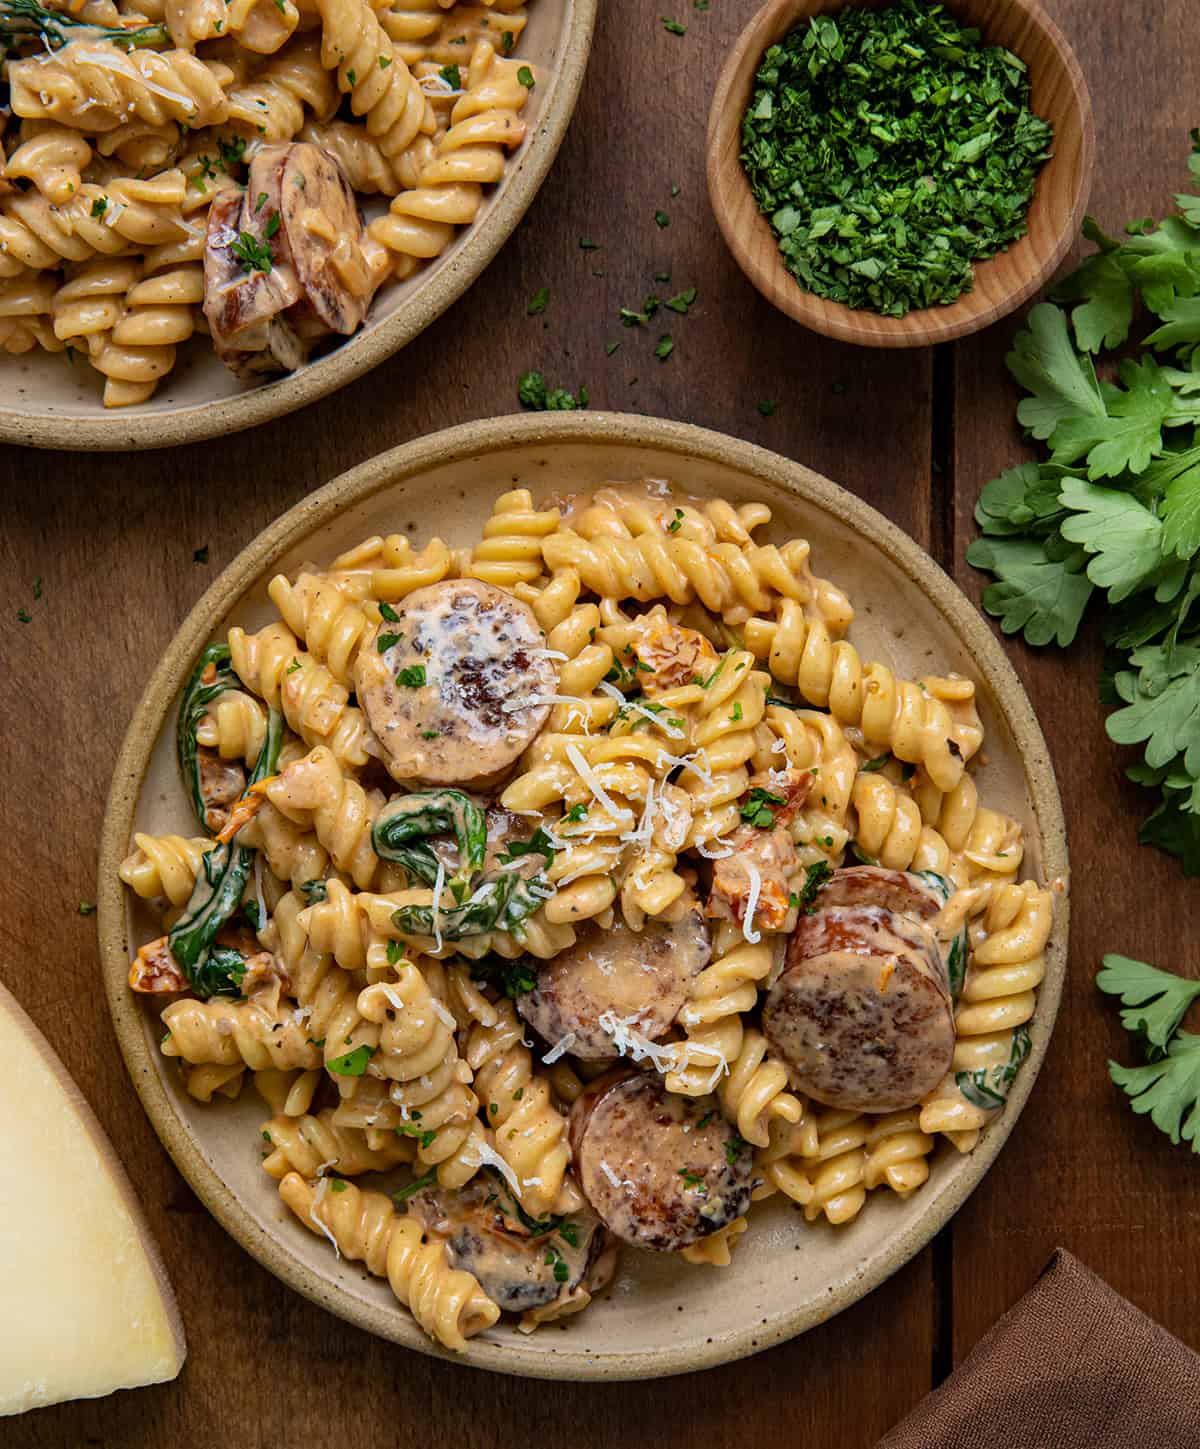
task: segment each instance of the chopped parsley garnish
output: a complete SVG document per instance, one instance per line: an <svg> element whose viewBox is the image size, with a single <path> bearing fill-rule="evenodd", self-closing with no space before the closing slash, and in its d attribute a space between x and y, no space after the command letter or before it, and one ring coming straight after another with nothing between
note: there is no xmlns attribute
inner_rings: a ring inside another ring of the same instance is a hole
<svg viewBox="0 0 1200 1449"><path fill-rule="evenodd" d="M21 607L17 609L16 617L20 623L27 624L32 622L32 615L26 608Z"/></svg>
<svg viewBox="0 0 1200 1449"><path fill-rule="evenodd" d="M581 237L579 241L579 246L581 250L586 251L601 250L601 244L588 237Z"/></svg>
<svg viewBox="0 0 1200 1449"><path fill-rule="evenodd" d="M763 399L757 403L757 409L761 416L765 418L773 416L777 409L778 405L776 401Z"/></svg>
<svg viewBox="0 0 1200 1449"><path fill-rule="evenodd" d="M571 823L578 823L583 821L587 816L589 808L585 805L580 803L571 807L564 814L562 818L564 822Z"/></svg>
<svg viewBox="0 0 1200 1449"><path fill-rule="evenodd" d="M743 709L740 701L735 701L729 718L731 722L738 722L742 720L743 716Z"/></svg>
<svg viewBox="0 0 1200 1449"><path fill-rule="evenodd" d="M553 411L582 409L588 406L587 387L581 387L577 396L565 389L548 389L543 374L537 371L529 371L521 376L518 383L518 398L523 406L536 411L548 410Z"/></svg>
<svg viewBox="0 0 1200 1449"><path fill-rule="evenodd" d="M437 1179L436 1169L431 1169L428 1173L411 1181L402 1188L391 1194L393 1201L399 1205L418 1192L433 1185Z"/></svg>
<svg viewBox="0 0 1200 1449"><path fill-rule="evenodd" d="M461 73L459 65L455 63L442 67L439 73L442 80L454 90L461 90Z"/></svg>
<svg viewBox="0 0 1200 1449"><path fill-rule="evenodd" d="M819 861L807 866L806 877L796 905L810 915L815 909L814 903L820 890L833 876L833 869L827 861Z"/></svg>
<svg viewBox="0 0 1200 1449"><path fill-rule="evenodd" d="M686 1188L697 1191L699 1195L706 1195L707 1190L704 1184L704 1175L689 1169L683 1168L678 1170L678 1174L682 1177Z"/></svg>
<svg viewBox="0 0 1200 1449"><path fill-rule="evenodd" d="M697 1124L697 1130L703 1129L706 1126L715 1118L716 1114L714 1111L710 1110L703 1115Z"/></svg>
<svg viewBox="0 0 1200 1449"><path fill-rule="evenodd" d="M300 671L302 667L297 657L293 657L285 672L288 676L292 673Z"/></svg>
<svg viewBox="0 0 1200 1449"><path fill-rule="evenodd" d="M357 77L355 69L349 69L347 72L347 80L350 86L353 87L357 85Z"/></svg>
<svg viewBox="0 0 1200 1449"><path fill-rule="evenodd" d="M396 674L396 684L401 687L410 688L418 688L426 686L426 671L424 665L414 665L405 667Z"/></svg>
<svg viewBox="0 0 1200 1449"><path fill-rule="evenodd" d="M660 18L663 28L669 33L676 36L682 36L686 34L686 26L677 20L665 16Z"/></svg>
<svg viewBox="0 0 1200 1449"><path fill-rule="evenodd" d="M90 216L94 219L99 219L103 217L108 207L108 197L102 196L95 199L92 204L90 211Z"/></svg>
<svg viewBox="0 0 1200 1449"><path fill-rule="evenodd" d="M1025 64L1006 48L985 45L977 29L966 29L941 5L918 0L894 0L883 9L848 7L798 25L764 54L742 125L741 157L754 197L777 237L785 265L805 289L827 299L893 317L954 300L973 285L973 263L1024 235L1038 169L1049 154L1053 128L1030 110L1030 81Z"/></svg>
<svg viewBox="0 0 1200 1449"><path fill-rule="evenodd" d="M234 166L243 162L247 143L246 139L242 137L235 137L228 140L222 140L218 142L218 151L221 165L227 172Z"/></svg>
<svg viewBox="0 0 1200 1449"><path fill-rule="evenodd" d="M775 815L770 806L781 806L786 803L785 798L774 794L754 786L740 810L741 819L759 828L769 828L775 825Z"/></svg>
<svg viewBox="0 0 1200 1449"><path fill-rule="evenodd" d="M81 900L78 904L77 910L79 915L83 917L88 917L95 914L97 908L95 904L91 902Z"/></svg>
<svg viewBox="0 0 1200 1449"><path fill-rule="evenodd" d="M657 225L661 228L667 228L670 224L670 219L667 213L661 209L657 209L654 214L654 219Z"/></svg>
<svg viewBox="0 0 1200 1449"><path fill-rule="evenodd" d="M405 960L405 949L401 942L388 940L386 948L386 960L388 965L395 966Z"/></svg>
<svg viewBox="0 0 1200 1449"><path fill-rule="evenodd" d="M379 654L385 653L403 640L403 633L387 632L378 634L376 642Z"/></svg>
<svg viewBox="0 0 1200 1449"><path fill-rule="evenodd" d="M309 905L324 902L327 898L327 884L325 880L320 878L314 878L300 883L299 890Z"/></svg>
<svg viewBox="0 0 1200 1449"><path fill-rule="evenodd" d="M392 58L381 54L378 57L378 65L381 70L385 70L391 66L392 62Z"/></svg>
<svg viewBox="0 0 1200 1449"><path fill-rule="evenodd" d="M431 740L437 738L439 732L436 730L423 730L421 733L423 739Z"/></svg>
<svg viewBox="0 0 1200 1449"><path fill-rule="evenodd" d="M428 1148L435 1141L438 1134L435 1129L423 1129L411 1123L403 1123L394 1128L398 1135L410 1137L418 1140L419 1147L423 1150Z"/></svg>
<svg viewBox="0 0 1200 1449"><path fill-rule="evenodd" d="M398 623L400 620L400 616L392 606L388 602L384 602L379 605L381 617L388 622Z"/></svg>
<svg viewBox="0 0 1200 1449"><path fill-rule="evenodd" d="M675 344L671 334L664 334L660 338L654 350L656 356L661 362L665 362L674 350Z"/></svg>
<svg viewBox="0 0 1200 1449"><path fill-rule="evenodd" d="M678 532L682 525L684 519L684 515L682 509L676 508L672 520L666 526L668 532L673 533Z"/></svg>
<svg viewBox="0 0 1200 1449"><path fill-rule="evenodd" d="M550 298L550 292L548 287L541 287L534 293L527 306L527 316L539 315L545 312Z"/></svg>
<svg viewBox="0 0 1200 1449"><path fill-rule="evenodd" d="M279 231L281 223L281 217L278 211L274 211L270 216L264 229L264 234L267 239L272 239Z"/></svg>
<svg viewBox="0 0 1200 1449"><path fill-rule="evenodd" d="M884 753L865 762L859 766L860 773L867 773L876 772L884 769L891 759L890 753Z"/></svg>
<svg viewBox="0 0 1200 1449"><path fill-rule="evenodd" d="M665 302L667 308L683 315L688 313L690 306L694 304L698 295L698 288L692 287L680 292Z"/></svg>
<svg viewBox="0 0 1200 1449"><path fill-rule="evenodd" d="M376 1048L363 1044L327 1062L327 1069L334 1074L350 1077L360 1077L364 1075L371 1057L375 1054Z"/></svg>
<svg viewBox="0 0 1200 1449"><path fill-rule="evenodd" d="M194 550L192 555L194 563L198 565L206 565L209 561L209 545L206 544Z"/></svg>
<svg viewBox="0 0 1200 1449"><path fill-rule="evenodd" d="M268 242L259 240L249 233L242 230L233 242L229 244L229 251L241 264L244 271L248 273L261 272L269 275L273 266L273 254Z"/></svg>
<svg viewBox="0 0 1200 1449"><path fill-rule="evenodd" d="M514 33L510 30L504 30L501 35L501 49L503 54L507 55L511 53L515 44L515 38Z"/></svg>
<svg viewBox="0 0 1200 1449"><path fill-rule="evenodd" d="M257 197L254 209L255 215L259 212L268 199L268 193L264 191L259 193Z"/></svg>
<svg viewBox="0 0 1200 1449"><path fill-rule="evenodd" d="M743 1152L751 1145L737 1133L733 1133L725 1144L725 1153L728 1164L734 1166Z"/></svg>
<svg viewBox="0 0 1200 1449"><path fill-rule="evenodd" d="M620 340L607 342L605 347L606 355L611 357L621 346Z"/></svg>
<svg viewBox="0 0 1200 1449"><path fill-rule="evenodd" d="M517 73L517 77L518 83L528 90L532 90L536 84L534 74L529 66L525 65L520 67Z"/></svg>
<svg viewBox="0 0 1200 1449"><path fill-rule="evenodd" d="M337 1177L330 1177L326 1179L330 1185L330 1191L336 1193L340 1193L345 1191L349 1185L345 1178Z"/></svg>

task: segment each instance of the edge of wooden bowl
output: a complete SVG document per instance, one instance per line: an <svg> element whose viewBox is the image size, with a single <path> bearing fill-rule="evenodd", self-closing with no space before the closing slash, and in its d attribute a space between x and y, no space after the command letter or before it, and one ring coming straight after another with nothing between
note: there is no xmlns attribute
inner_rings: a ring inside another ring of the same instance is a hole
<svg viewBox="0 0 1200 1449"><path fill-rule="evenodd" d="M1020 11L1032 31L1041 31L1055 54L1080 123L1078 153L1063 153L1055 136L1055 154L1038 175L1040 189L1058 160L1077 175L1069 218L1049 249L1038 255L1028 233L996 256L976 265L976 288L948 306L915 310L903 318L892 318L829 301L807 291L785 268L773 233L757 205L740 162L741 125L758 65L766 48L794 26L802 14L837 12L864 0L823 0L815 11L810 0L767 0L741 33L720 73L710 110L707 129L706 173L711 206L728 248L746 277L769 302L808 328L841 341L878 348L911 348L951 341L978 331L1016 310L1053 276L1078 236L1090 193L1095 161L1096 135L1090 95L1081 67L1065 35L1036 0L997 0L995 7ZM1018 282L993 301L984 298L978 280L995 261L1030 258ZM885 0L865 0L876 6Z"/></svg>
<svg viewBox="0 0 1200 1449"><path fill-rule="evenodd" d="M104 983L117 1037L136 1090L162 1142L193 1189L229 1234L284 1283L356 1326L436 1357L479 1368L529 1377L578 1380L619 1380L668 1376L736 1360L789 1339L842 1311L888 1278L930 1241L984 1177L1014 1126L1037 1079L1050 1039L1065 979L1069 917L1068 896L1061 897L1031 1032L1032 1047L1000 1118L990 1127L952 1185L932 1200L929 1209L856 1272L842 1274L822 1298L766 1324L724 1331L716 1324L704 1347L673 1345L669 1333L655 1354L595 1354L558 1346L553 1353L516 1355L502 1344L473 1339L464 1354L450 1355L426 1338L414 1324L364 1304L294 1258L258 1224L216 1173L189 1129L179 1118L150 1059L143 1013L127 988L126 916L117 871L131 839L137 802L154 742L200 649L211 637L212 626L286 552L359 501L444 463L505 452L514 445L596 444L647 447L676 455L682 470L690 459L713 461L782 487L870 538L920 588L962 640L1022 756L1047 879L1068 879L1067 841L1061 803L1048 752L1032 706L1001 645L965 595L918 545L876 510L817 473L755 445L688 424L623 414L579 412L498 417L445 430L390 450L346 472L287 512L248 545L203 595L178 631L151 677L122 743L106 807L99 858L98 925Z"/></svg>
<svg viewBox="0 0 1200 1449"><path fill-rule="evenodd" d="M293 373L228 397L149 414L117 409L104 416L78 417L0 406L0 442L51 449L114 451L172 447L238 432L285 415L326 396L357 379L408 345L477 281L515 229L545 181L574 113L586 70L600 0L563 0L560 57L550 78L531 142L513 162L485 216L475 224L454 256L410 301L401 304L371 332L360 332L333 351Z"/></svg>

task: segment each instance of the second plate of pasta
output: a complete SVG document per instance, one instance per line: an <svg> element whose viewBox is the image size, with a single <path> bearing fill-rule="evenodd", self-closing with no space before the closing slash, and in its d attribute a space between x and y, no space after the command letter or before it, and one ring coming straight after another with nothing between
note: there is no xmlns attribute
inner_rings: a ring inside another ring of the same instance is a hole
<svg viewBox="0 0 1200 1449"><path fill-rule="evenodd" d="M1061 811L1043 740L1017 679L974 609L911 541L833 484L762 450L682 425L621 417L570 415L475 424L406 446L338 479L251 544L199 604L158 669L126 740L107 817L99 895L106 981L122 1046L155 1127L199 1194L234 1235L283 1279L357 1324L409 1345L501 1371L548 1377L633 1377L678 1372L734 1358L801 1331L870 1290L925 1243L985 1173L1033 1086L1058 1004L1067 944L1067 868Z"/></svg>
<svg viewBox="0 0 1200 1449"><path fill-rule="evenodd" d="M516 225L548 171L574 109L589 50L597 0L284 0L94 0L64 9L25 0L0 10L0 67L10 113L0 139L0 440L77 449L167 446L217 436L284 414L343 385L407 344L474 281Z"/></svg>

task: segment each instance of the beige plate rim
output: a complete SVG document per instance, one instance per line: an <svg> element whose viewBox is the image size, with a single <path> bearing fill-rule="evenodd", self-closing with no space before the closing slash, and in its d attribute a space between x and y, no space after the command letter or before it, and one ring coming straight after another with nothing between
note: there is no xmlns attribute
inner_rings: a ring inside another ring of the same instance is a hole
<svg viewBox="0 0 1200 1449"><path fill-rule="evenodd" d="M319 400L360 377L408 345L454 303L482 276L524 215L546 179L574 113L585 74L600 0L562 0L561 53L539 110L534 139L511 166L488 213L471 230L455 254L419 292L368 333L362 333L299 371L224 398L145 415L119 410L92 418L0 406L0 442L51 449L112 451L174 447L240 431L280 417Z"/></svg>
<svg viewBox="0 0 1200 1449"><path fill-rule="evenodd" d="M516 1356L502 1345L475 1339L462 1355L447 1355L406 1321L399 1330L379 1309L362 1304L293 1258L275 1238L263 1231L217 1175L168 1098L149 1054L141 1011L128 990L124 911L117 871L131 838L136 804L154 741L167 721L182 680L218 619L285 553L354 504L440 465L505 452L514 446L580 444L653 448L676 455L682 468L690 458L728 466L784 488L870 538L927 596L959 635L1004 717L1023 760L1048 879L1068 879L1066 832L1059 793L1043 736L1031 705L1002 647L965 595L916 543L869 505L808 468L755 445L689 424L615 413L571 413L506 416L462 425L419 439L374 457L343 474L284 514L241 552L192 609L156 668L124 738L106 807L99 859L98 922L104 983L121 1051L150 1120L177 1166L222 1226L266 1268L305 1296L363 1329L441 1358L489 1370L555 1379L610 1380L661 1377L733 1361L786 1340L826 1320L875 1288L923 1248L967 1198L995 1159L1024 1106L1044 1059L1061 997L1067 961L1068 908L1061 900L1031 1033L1032 1049L1000 1119L989 1129L957 1179L913 1224L855 1272L842 1275L819 1303L811 1302L771 1323L720 1331L701 1347L673 1346L668 1339L654 1355L621 1353L601 1356L558 1346L553 1354Z"/></svg>

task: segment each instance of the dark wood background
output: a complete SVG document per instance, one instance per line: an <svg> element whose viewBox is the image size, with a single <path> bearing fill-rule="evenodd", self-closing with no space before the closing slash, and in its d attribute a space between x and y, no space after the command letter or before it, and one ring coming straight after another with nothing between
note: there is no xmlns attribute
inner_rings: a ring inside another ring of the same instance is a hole
<svg viewBox="0 0 1200 1449"><path fill-rule="evenodd" d="M1054 1246L1062 1243L1193 1347L1200 1348L1200 1278L1195 1271L1200 1163L1129 1112L1106 1078L1105 1059L1126 1050L1115 1015L1091 985L1102 952L1112 948L1188 970L1197 895L1173 863L1134 843L1141 800L1102 733L1094 641L1066 656L1010 646L1048 735L1066 805L1074 866L1071 977L1043 1078L996 1167L938 1241L865 1302L798 1340L731 1367L660 1383L601 1387L525 1382L448 1366L371 1339L289 1292L242 1252L200 1207L161 1148L124 1073L98 983L94 923L76 912L95 893L96 843L115 750L149 672L185 612L215 575L265 524L338 472L383 449L442 426L515 410L517 375L538 366L555 385L588 386L592 407L635 410L699 423L754 440L812 466L868 499L928 548L976 599L981 581L962 561L981 484L1023 453L1003 361L1012 325L930 354L858 351L806 333L762 302L730 261L709 211L703 180L704 119L720 61L757 1L610 0L603 12L580 107L550 179L508 247L472 291L404 353L336 396L266 428L172 452L92 456L0 449L3 500L0 731L5 746L2 973L84 1088L139 1189L181 1300L191 1353L178 1383L6 1420L0 1439L10 1449L104 1446L406 1446L702 1442L716 1449L786 1436L810 1449L867 1447L919 1402L1032 1283ZM1182 185L1200 75L1194 0L1050 0L1091 81L1100 141L1092 209L1109 229L1164 208ZM668 316L676 352L662 364L651 353L661 327L630 333L617 326L617 308L638 303L663 269L700 296L689 317ZM527 318L526 301L542 285L552 292L545 316ZM687 23L683 38L663 31L663 13Z"/></svg>

